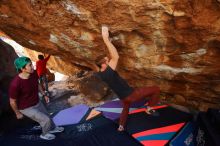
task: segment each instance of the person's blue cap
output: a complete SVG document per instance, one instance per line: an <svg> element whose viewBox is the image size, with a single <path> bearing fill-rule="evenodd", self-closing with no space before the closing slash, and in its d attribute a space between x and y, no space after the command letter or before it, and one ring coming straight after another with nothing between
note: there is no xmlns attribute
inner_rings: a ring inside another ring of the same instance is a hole
<svg viewBox="0 0 220 146"><path fill-rule="evenodd" d="M14 64L16 68L17 72L20 68L21 70L24 66L25 68L25 65L29 63L30 62L31 62L30 58L23 56L24 57L20 57L16 59L15 58Z"/></svg>

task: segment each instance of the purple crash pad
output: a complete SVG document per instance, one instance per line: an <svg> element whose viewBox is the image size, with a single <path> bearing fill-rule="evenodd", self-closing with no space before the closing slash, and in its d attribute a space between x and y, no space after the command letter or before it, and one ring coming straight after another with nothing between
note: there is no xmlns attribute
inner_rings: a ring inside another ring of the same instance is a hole
<svg viewBox="0 0 220 146"><path fill-rule="evenodd" d="M122 109L122 102L119 100L113 100L115 101L111 101L104 104L96 108L95 109L102 112L103 115L107 118L112 119L110 120L115 120L119 118L120 114L120 112ZM144 105L146 102L146 100L141 100L143 101L136 102L131 105L130 108L137 108L143 106L144 106Z"/></svg>
<svg viewBox="0 0 220 146"><path fill-rule="evenodd" d="M61 126L79 123L80 121L84 116L87 112L89 108L87 105L81 104L79 105L77 105L73 107L65 109L61 111L53 117L53 120L56 126Z"/></svg>
<svg viewBox="0 0 220 146"><path fill-rule="evenodd" d="M122 104L121 100L114 100L116 101L111 101L104 104L98 107L107 108L122 108ZM130 108L136 108L144 105L146 102L147 101L143 100L138 102L132 103Z"/></svg>

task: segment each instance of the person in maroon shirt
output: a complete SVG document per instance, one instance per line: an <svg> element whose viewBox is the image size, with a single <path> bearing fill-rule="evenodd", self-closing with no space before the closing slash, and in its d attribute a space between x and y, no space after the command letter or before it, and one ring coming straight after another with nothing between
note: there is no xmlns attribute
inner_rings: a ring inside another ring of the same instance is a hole
<svg viewBox="0 0 220 146"><path fill-rule="evenodd" d="M118 131L124 131L124 129L127 119L129 111L129 108L132 103L139 101L143 99L147 99L148 101L148 106L146 110L146 113L152 115L157 115L160 113L156 113L152 108L152 106L156 105L159 101L159 97L160 91L159 87L155 86L147 87L141 87L134 89L128 85L126 81L122 78L120 76L116 71L117 63L118 65L119 55L116 48L115 47L111 42L109 38L109 32L108 27L103 26L102 29L102 34L103 40L109 52L111 58L101 56L96 59L96 65L95 67L98 72L98 76L116 93L123 104L123 108L122 112L120 116Z"/></svg>
<svg viewBox="0 0 220 146"><path fill-rule="evenodd" d="M51 134L52 133L61 132L65 129L62 127L56 127L54 123L49 116L49 115L46 109L39 99L38 94L38 89L44 97L47 103L48 101L49 103L49 98L42 89L42 88L38 82L38 76L36 72L35 70L34 72L33 66L31 60L27 57L20 57L16 59L14 63L16 68L19 73L14 78L11 83L9 88L10 104L13 110L16 115L17 119L22 119L24 115L39 123L42 129L42 134L39 136L43 139L47 140L51 140L55 138L55 135Z"/></svg>
<svg viewBox="0 0 220 146"><path fill-rule="evenodd" d="M36 63L36 68L39 79L39 83L43 85L41 86L43 86L45 90L47 95L48 95L49 91L48 93L48 80L46 75L47 73L46 65L48 60L49 60L50 56L49 54L45 59L43 55L38 55L38 59L39 59Z"/></svg>

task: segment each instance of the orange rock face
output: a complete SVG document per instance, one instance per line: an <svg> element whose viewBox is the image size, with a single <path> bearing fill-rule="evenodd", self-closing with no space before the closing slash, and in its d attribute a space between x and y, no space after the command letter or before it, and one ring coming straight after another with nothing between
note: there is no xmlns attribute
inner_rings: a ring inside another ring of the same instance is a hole
<svg viewBox="0 0 220 146"><path fill-rule="evenodd" d="M205 104L213 106L220 106L220 91L219 87L220 73L220 51L220 4L219 0L195 0L191 1L185 0L178 1L172 0L119 0L111 1L107 0L103 1L91 0L30 0L2 0L0 3L0 29L21 45L34 50L57 56L70 65L85 69L92 68L92 64L97 56L105 53L105 48L100 33L100 27L105 24L110 28L113 41L120 54L120 63L117 69L121 75L128 80L131 85L135 87L146 85L156 85L160 86L163 92L176 97L183 97L180 104L191 105L204 111L209 106L201 106Z"/></svg>
<svg viewBox="0 0 220 146"><path fill-rule="evenodd" d="M69 60L63 61L60 57L56 56L51 56L47 63L47 68L54 71L59 72L66 75L71 76L75 74L80 71L80 68L71 64L70 62L69 64ZM43 55L43 53L32 50L26 48L25 47L23 51L24 53L24 54L32 59L32 61L36 62L38 59L38 55ZM49 54L45 54L46 57ZM65 59L64 57L63 59Z"/></svg>

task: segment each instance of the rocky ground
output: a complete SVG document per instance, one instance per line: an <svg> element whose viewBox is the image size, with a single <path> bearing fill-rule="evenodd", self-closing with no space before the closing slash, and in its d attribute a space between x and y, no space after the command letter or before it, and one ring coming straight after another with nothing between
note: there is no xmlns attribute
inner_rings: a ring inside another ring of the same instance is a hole
<svg viewBox="0 0 220 146"><path fill-rule="evenodd" d="M49 83L50 99L50 103L46 106L48 106L48 110L53 113L61 110L68 107L74 106L80 104L85 104L89 106L90 107L95 107L102 104L107 101L118 97L101 81L99 81L99 78L92 72L81 72L63 81L54 81Z"/></svg>

